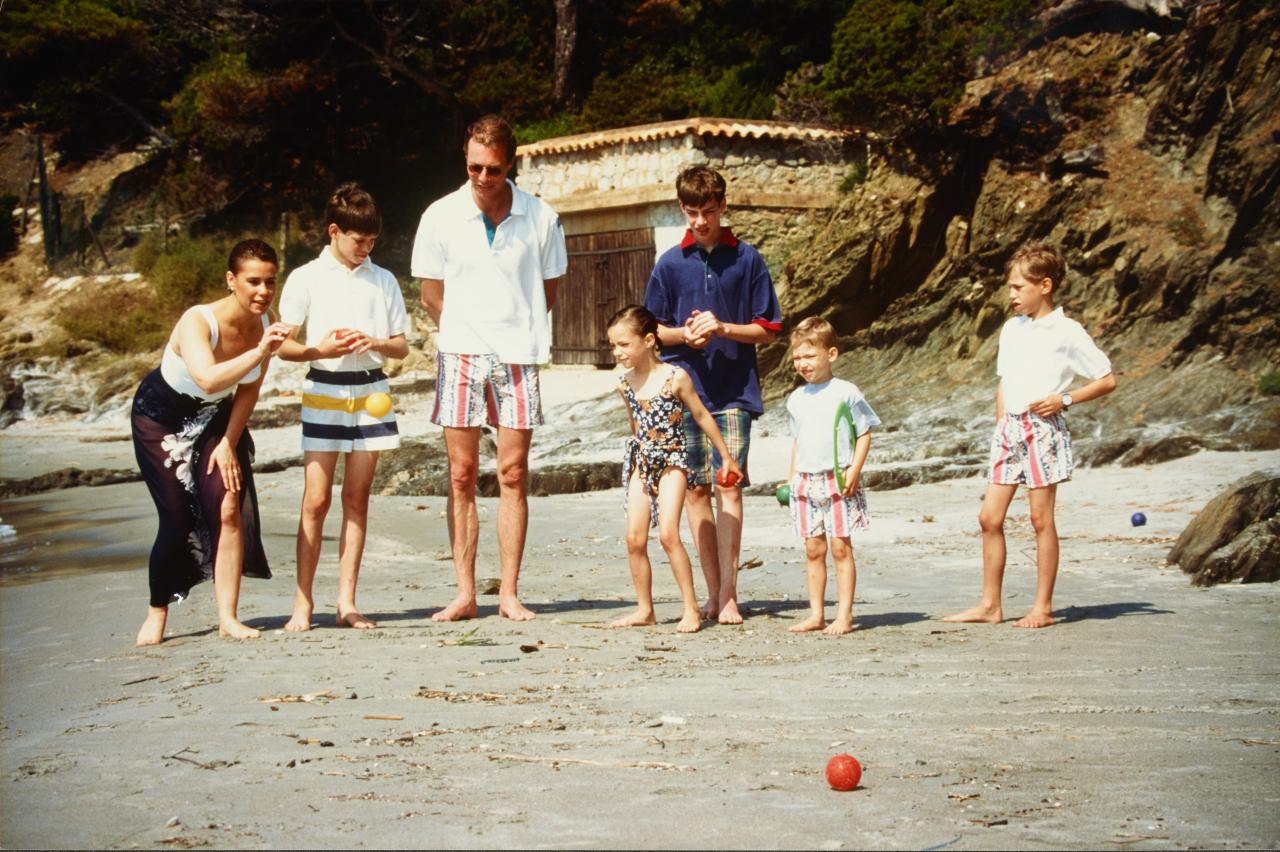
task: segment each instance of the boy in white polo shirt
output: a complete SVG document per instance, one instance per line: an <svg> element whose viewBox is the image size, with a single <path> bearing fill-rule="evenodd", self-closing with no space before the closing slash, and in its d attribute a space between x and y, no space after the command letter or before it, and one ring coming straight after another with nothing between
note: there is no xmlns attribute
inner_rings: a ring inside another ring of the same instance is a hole
<svg viewBox="0 0 1280 852"><path fill-rule="evenodd" d="M1056 246L1036 241L1022 245L1005 266L1012 309L1017 315L1005 324L1000 335L997 369L1000 378L996 398L997 423L992 441L988 489L979 516L983 539L983 591L977 607L943 618L950 622L1002 623L1003 617L1001 598L1006 555L1003 522L1019 484L1027 485L1031 520L1036 535L1037 583L1035 599L1028 614L1014 623L1016 627L1040 628L1053 625L1052 598L1059 558L1059 542L1054 518L1057 483L1070 479L1074 465L1065 412L1072 405L1095 399L1113 391L1117 385L1109 360L1080 325L1054 306L1054 298L1065 276L1065 263ZM1067 392L1077 374L1091 380L1075 391Z"/></svg>
<svg viewBox="0 0 1280 852"><path fill-rule="evenodd" d="M498 508L497 527L501 568L498 614L513 620L529 620L535 615L518 600L518 579L527 528L528 457L533 427L543 424L537 367L550 359L549 310L553 307L556 288L567 267L567 250L558 215L545 202L517 188L508 176L515 163L516 139L507 121L490 114L470 125L463 148L468 179L459 189L432 203L422 216L413 248L411 270L421 281L422 304L437 325L438 372L433 421L443 427L450 474L448 518L457 583L456 599L431 617L442 622L476 617L475 565L479 533L476 494L481 426L497 425Z"/></svg>
<svg viewBox="0 0 1280 852"><path fill-rule="evenodd" d="M336 624L363 630L378 626L359 611L354 600L367 529L369 496L380 451L399 447L398 431L393 410L377 416L365 409L369 395L388 392L388 383L381 368L387 357L402 358L408 354L406 309L398 283L392 274L368 259L381 228L381 216L371 195L355 183L345 183L332 192L324 213L330 242L317 258L290 273L280 301L281 321L294 326L294 333L278 353L285 360L313 362L304 383L302 419L305 483L297 539L297 587L293 612L285 630L309 631L314 605L312 591L338 456L345 456L342 490L342 528L339 540L340 570ZM306 322L306 346L296 340L297 328Z"/></svg>

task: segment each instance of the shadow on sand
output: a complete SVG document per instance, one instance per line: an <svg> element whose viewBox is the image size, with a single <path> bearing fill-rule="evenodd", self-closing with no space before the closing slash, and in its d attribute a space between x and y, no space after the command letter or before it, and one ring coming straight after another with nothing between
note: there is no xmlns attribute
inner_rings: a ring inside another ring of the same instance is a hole
<svg viewBox="0 0 1280 852"><path fill-rule="evenodd" d="M1089 620L1108 620L1131 615L1147 615L1174 614L1171 610L1157 608L1151 602L1120 602L1087 606L1072 606L1055 610L1054 614L1059 622L1073 622Z"/></svg>

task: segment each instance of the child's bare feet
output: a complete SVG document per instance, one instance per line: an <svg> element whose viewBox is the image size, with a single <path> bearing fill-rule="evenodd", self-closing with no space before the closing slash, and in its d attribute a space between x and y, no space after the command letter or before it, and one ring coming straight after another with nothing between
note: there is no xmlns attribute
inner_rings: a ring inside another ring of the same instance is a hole
<svg viewBox="0 0 1280 852"><path fill-rule="evenodd" d="M718 609L716 600L713 598L707 601L700 609L700 615L702 620L714 620L717 616Z"/></svg>
<svg viewBox="0 0 1280 852"><path fill-rule="evenodd" d="M838 617L823 631L825 635L835 636L847 634L855 630L853 625L851 616Z"/></svg>
<svg viewBox="0 0 1280 852"><path fill-rule="evenodd" d="M718 623L726 625L734 625L743 623L743 618L740 613L737 604L735 600L731 599L722 605L718 618Z"/></svg>
<svg viewBox="0 0 1280 852"><path fill-rule="evenodd" d="M260 634L258 630L247 626L236 620L225 620L220 622L219 629L220 636L233 639L241 640L259 638Z"/></svg>
<svg viewBox="0 0 1280 852"><path fill-rule="evenodd" d="M460 595L442 610L432 615L433 621L446 622L471 619L478 616L478 608L475 598Z"/></svg>
<svg viewBox="0 0 1280 852"><path fill-rule="evenodd" d="M994 624L1003 622L1002 608L998 606L993 608L980 604L970 609L959 613L945 616L942 621L956 623L987 623Z"/></svg>
<svg viewBox="0 0 1280 852"><path fill-rule="evenodd" d="M640 626L650 626L656 624L655 614L651 609L637 608L636 611L627 616L616 620L610 624L610 628L622 628Z"/></svg>
<svg viewBox="0 0 1280 852"><path fill-rule="evenodd" d="M797 633L821 630L825 627L825 620L823 616L811 614L807 619L797 624L787 627L788 631Z"/></svg>
<svg viewBox="0 0 1280 852"><path fill-rule="evenodd" d="M1053 616L1051 610L1033 609L1025 616L1014 623L1012 626L1022 628L1042 628L1054 625L1056 621Z"/></svg>
<svg viewBox="0 0 1280 852"><path fill-rule="evenodd" d="M686 612L678 624L676 630L681 633L692 633L700 631L702 619L700 611Z"/></svg>
<svg viewBox="0 0 1280 852"><path fill-rule="evenodd" d="M514 621L527 621L535 618L536 614L523 605L515 596L506 596L499 594L499 615Z"/></svg>
<svg viewBox="0 0 1280 852"><path fill-rule="evenodd" d="M335 619L335 624L340 627L344 626L359 630L377 629L378 625L374 621L365 616L357 610L353 609L344 611L340 609Z"/></svg>
<svg viewBox="0 0 1280 852"><path fill-rule="evenodd" d="M148 607L148 614L136 637L135 645L139 647L162 644L167 617L167 608Z"/></svg>
<svg viewBox="0 0 1280 852"><path fill-rule="evenodd" d="M309 631L311 628L312 605L308 604L295 604L294 610L289 620L283 628L287 631L294 632Z"/></svg>

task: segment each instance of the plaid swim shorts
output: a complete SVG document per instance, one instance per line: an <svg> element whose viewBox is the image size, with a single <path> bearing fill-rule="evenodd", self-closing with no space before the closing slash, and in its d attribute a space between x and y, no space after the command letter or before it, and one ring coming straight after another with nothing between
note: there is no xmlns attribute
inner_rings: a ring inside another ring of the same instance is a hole
<svg viewBox="0 0 1280 852"><path fill-rule="evenodd" d="M686 411L683 420L688 466L688 483L690 487L713 483L715 471L719 469L721 459L710 440L699 428L691 413ZM721 432L728 450L734 457L743 473L743 478L735 487L741 488L750 485L747 463L750 442L751 418L748 412L738 409L731 409L712 414Z"/></svg>

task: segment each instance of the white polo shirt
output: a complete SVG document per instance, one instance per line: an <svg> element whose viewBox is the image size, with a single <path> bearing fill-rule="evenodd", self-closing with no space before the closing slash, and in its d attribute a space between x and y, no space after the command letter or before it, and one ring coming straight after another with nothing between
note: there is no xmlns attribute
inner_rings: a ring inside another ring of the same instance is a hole
<svg viewBox="0 0 1280 852"><path fill-rule="evenodd" d="M393 274L366 258L356 269L347 269L327 245L316 259L292 271L286 281L279 305L281 321L296 326L306 323L306 345L316 345L337 328L352 328L376 338L388 338L407 333L407 317L403 295ZM382 366L386 359L381 353L369 352L315 360L312 365L322 370L335 371L371 370Z"/></svg>
<svg viewBox="0 0 1280 852"><path fill-rule="evenodd" d="M1093 381L1112 372L1111 363L1079 323L1066 317L1060 306L1043 318L1036 320L1023 316L1012 318L1002 327L997 360L997 372L1000 378L1005 413L1023 414L1032 403L1049 395L1066 391L1077 374Z"/></svg>
<svg viewBox="0 0 1280 852"><path fill-rule="evenodd" d="M833 470L835 465L834 429L836 413L841 402L846 402L851 410L857 434L861 435L882 423L857 386L850 382L834 377L825 383L801 385L788 396L786 404L791 433L796 440L796 471L803 473L817 473ZM852 462L854 446L840 446L840 465L845 468Z"/></svg>
<svg viewBox="0 0 1280 852"><path fill-rule="evenodd" d="M512 192L511 214L497 226L492 245L487 240L483 216L473 199L469 182L430 205L421 218L412 253L411 273L414 277L444 280L444 301L437 344L440 352L459 354L495 354L501 362L511 364L541 364L550 360L550 329L543 281L563 276L567 268L567 248L558 215L548 204L508 182Z"/></svg>

